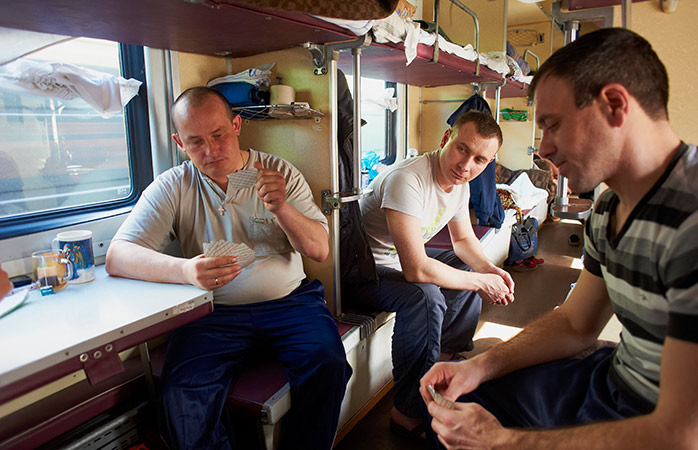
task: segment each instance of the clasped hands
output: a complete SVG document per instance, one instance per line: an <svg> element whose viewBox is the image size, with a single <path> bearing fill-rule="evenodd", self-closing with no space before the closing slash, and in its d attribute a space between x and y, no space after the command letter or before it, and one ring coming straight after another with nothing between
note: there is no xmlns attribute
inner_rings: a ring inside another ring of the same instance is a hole
<svg viewBox="0 0 698 450"><path fill-rule="evenodd" d="M483 277L483 286L478 290L478 294L485 300L495 304L506 306L515 300L514 293L515 285L511 275L506 271L496 266L492 266L481 273Z"/></svg>

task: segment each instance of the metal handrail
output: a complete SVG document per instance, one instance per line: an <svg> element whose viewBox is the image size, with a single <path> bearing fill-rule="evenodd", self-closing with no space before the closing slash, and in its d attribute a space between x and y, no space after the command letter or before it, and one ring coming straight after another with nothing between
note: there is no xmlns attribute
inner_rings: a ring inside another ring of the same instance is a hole
<svg viewBox="0 0 698 450"><path fill-rule="evenodd" d="M370 40L364 35L363 39L346 41L326 44L324 52L327 60L325 73L316 69L315 74L329 73L330 90L330 134L331 138L330 147L330 192L323 191L323 210L332 217L331 224L330 243L332 250L335 316L341 316L341 281L339 235L339 208L341 204L351 201L356 201L370 191L360 189L360 178L356 176L360 171L361 147L360 135L361 113L360 103L361 99L360 81L361 77L361 49L370 44ZM339 128L338 120L339 114L337 91L338 65L341 50L351 50L353 59L354 95L353 101L354 127L354 138L353 145L354 167L353 188L351 192L339 192L339 145L337 139Z"/></svg>
<svg viewBox="0 0 698 450"><path fill-rule="evenodd" d="M535 58L537 64L536 67L536 71L539 69L540 63L539 57L528 49L527 48L524 52L523 57L524 62L526 59L526 55L529 54Z"/></svg>
<svg viewBox="0 0 698 450"><path fill-rule="evenodd" d="M475 45L474 44L475 50L479 55L479 37L480 33L479 24L479 20L476 13L464 5L458 0L449 0L449 1L471 16L474 23ZM438 62L439 52L439 20L440 0L434 0L434 18L436 38L435 39L433 57L431 62L434 63ZM476 62L476 70L475 75L479 77L480 71L480 63L479 58Z"/></svg>

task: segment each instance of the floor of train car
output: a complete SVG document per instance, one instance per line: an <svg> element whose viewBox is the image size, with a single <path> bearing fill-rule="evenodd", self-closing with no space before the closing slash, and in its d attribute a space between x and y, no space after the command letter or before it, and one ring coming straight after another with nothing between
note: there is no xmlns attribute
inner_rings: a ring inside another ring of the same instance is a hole
<svg viewBox="0 0 698 450"><path fill-rule="evenodd" d="M516 301L507 307L484 305L478 330L475 336L475 349L462 355L473 356L494 344L515 334L522 326L562 303L581 270L582 246L572 246L567 242L571 234L583 235L583 229L580 222L572 220L553 222L549 218L539 229L539 250L536 257L544 259L545 263L531 271L525 272L511 272L516 284ZM408 450L425 448L421 443L395 435L389 431L389 421L392 404L392 390L337 444L335 450ZM616 341L619 333L619 325L614 320L603 332L601 338Z"/></svg>

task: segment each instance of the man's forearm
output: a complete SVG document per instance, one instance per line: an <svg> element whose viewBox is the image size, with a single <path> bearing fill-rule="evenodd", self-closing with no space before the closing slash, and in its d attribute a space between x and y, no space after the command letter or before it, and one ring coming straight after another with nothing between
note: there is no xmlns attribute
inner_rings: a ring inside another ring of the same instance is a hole
<svg viewBox="0 0 698 450"><path fill-rule="evenodd" d="M183 265L186 260L161 253L127 241L116 240L112 242L107 253L105 269L110 275L155 282L186 284L191 283L186 278L183 271Z"/></svg>
<svg viewBox="0 0 698 450"><path fill-rule="evenodd" d="M660 449L674 449L678 450L695 448L695 445L683 438L684 433L671 424L665 424L649 415L609 422L601 422L594 424L575 427L541 431L535 431L507 429L501 437L504 438L493 448L550 450L554 449L567 450L624 449L639 449L643 448Z"/></svg>
<svg viewBox="0 0 698 450"><path fill-rule="evenodd" d="M583 270L574 289L560 307L544 315L525 327L523 331L508 341L496 345L474 359L483 357L488 379L499 377L514 370L553 360L571 356L595 343L599 334L613 314L603 280Z"/></svg>
<svg viewBox="0 0 698 450"><path fill-rule="evenodd" d="M284 203L284 205L274 212L280 226L288 238L294 249L303 255L320 262L324 261L329 252L329 244L328 235L324 227L319 223L305 216L288 203Z"/></svg>
<svg viewBox="0 0 698 450"><path fill-rule="evenodd" d="M530 324L521 332L509 340L498 344L481 354L473 358L473 362L478 362L483 368L484 378L481 382L500 377L516 370L554 360L571 356L588 347L595 341L596 336L582 335L575 331L561 310L557 309L546 314Z"/></svg>
<svg viewBox="0 0 698 450"><path fill-rule="evenodd" d="M407 280L411 282L419 282L435 284L443 288L462 290L476 291L482 288L482 284L479 280L479 274L460 270L432 258L426 258L424 264L414 264L411 268L403 265L403 272Z"/></svg>
<svg viewBox="0 0 698 450"><path fill-rule="evenodd" d="M489 266L493 265L489 259L486 256L479 239L464 239L453 244L454 253L474 271L477 272L486 272Z"/></svg>

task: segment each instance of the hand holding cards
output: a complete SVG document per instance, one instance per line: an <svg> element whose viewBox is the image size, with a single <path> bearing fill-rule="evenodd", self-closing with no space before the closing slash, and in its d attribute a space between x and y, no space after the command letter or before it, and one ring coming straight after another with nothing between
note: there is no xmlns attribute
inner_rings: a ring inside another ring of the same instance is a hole
<svg viewBox="0 0 698 450"><path fill-rule="evenodd" d="M254 251L245 244L243 243L235 243L223 240L218 240L208 243L203 243L205 257L233 256L237 256L237 264L244 268L254 262L256 257Z"/></svg>
<svg viewBox="0 0 698 450"><path fill-rule="evenodd" d="M441 406L450 409L455 409L452 401L446 399L439 393L434 389L432 385L427 385L427 389L436 403Z"/></svg>
<svg viewBox="0 0 698 450"><path fill-rule="evenodd" d="M273 213L283 206L286 200L286 181L283 175L278 171L271 169L264 169L260 162L255 162L254 167L258 169L257 192L265 207L269 211Z"/></svg>

